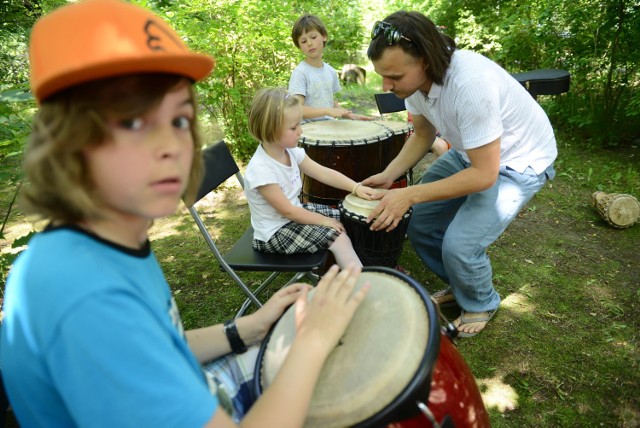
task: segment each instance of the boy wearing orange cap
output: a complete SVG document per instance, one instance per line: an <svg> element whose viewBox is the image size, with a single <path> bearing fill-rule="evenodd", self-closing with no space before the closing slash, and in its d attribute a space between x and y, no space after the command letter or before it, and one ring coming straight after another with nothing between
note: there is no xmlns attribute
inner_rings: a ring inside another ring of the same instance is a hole
<svg viewBox="0 0 640 428"><path fill-rule="evenodd" d="M201 178L200 142L196 130L196 99L191 83L204 79L214 67L213 58L189 51L172 28L151 12L119 0L84 0L61 8L42 18L33 29L30 44L32 90L39 105L24 162L29 184L22 194L25 211L49 220L49 225L32 239L11 270L6 287L0 346L0 365L12 408L21 426L233 426L241 417L247 426L302 426L319 370L349 323L367 288L352 294L358 270L331 268L318 285L314 299L306 304L307 286L298 283L277 292L260 310L237 321L184 332L171 292L150 247L147 232L153 219L172 214L181 199L192 202ZM297 336L275 381L254 405L248 384L255 361L256 348L246 346L259 343L287 306L295 302L301 306Z"/></svg>

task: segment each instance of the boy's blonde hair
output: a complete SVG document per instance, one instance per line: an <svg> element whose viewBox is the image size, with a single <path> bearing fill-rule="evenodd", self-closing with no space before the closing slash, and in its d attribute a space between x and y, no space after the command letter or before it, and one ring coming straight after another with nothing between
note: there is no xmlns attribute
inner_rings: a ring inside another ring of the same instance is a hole
<svg viewBox="0 0 640 428"><path fill-rule="evenodd" d="M299 97L290 95L286 89L280 88L268 88L259 90L254 97L249 114L248 123L249 133L260 142L271 143L277 142L282 132L285 118L285 109L301 105Z"/></svg>
<svg viewBox="0 0 640 428"><path fill-rule="evenodd" d="M23 211L48 219L65 223L76 223L82 221L101 218L101 202L95 192L95 187L83 153L89 147L104 144L110 137L107 122L109 118L121 119L139 116L159 105L165 95L181 85L188 85L195 112L196 106L194 91L190 81L183 76L166 74L135 74L95 81L71 87L55 94L42 103L36 115L31 136L25 153L24 168L29 182L21 192ZM194 144L194 154L189 182L183 198L188 206L193 203L200 183L202 171L201 142L198 131L195 117L190 126Z"/></svg>
<svg viewBox="0 0 640 428"><path fill-rule="evenodd" d="M293 27L292 32L292 38L294 43L297 48L300 48L299 43L299 39L303 33L308 32L315 30L319 32L323 37L327 38L328 36L327 30L325 26L321 20L317 16L310 14L305 14L300 17L296 22ZM323 44L323 46L326 46L326 39Z"/></svg>

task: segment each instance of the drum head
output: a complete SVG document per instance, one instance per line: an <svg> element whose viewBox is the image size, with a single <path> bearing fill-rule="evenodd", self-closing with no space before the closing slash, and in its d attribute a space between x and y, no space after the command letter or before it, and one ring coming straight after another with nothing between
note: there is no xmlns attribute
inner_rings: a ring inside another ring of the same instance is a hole
<svg viewBox="0 0 640 428"><path fill-rule="evenodd" d="M344 145L344 146L365 144L376 142L387 139L389 135L389 131L384 127L373 122L357 120L328 120L324 121L309 122L302 125L303 133L299 141L301 144L316 145Z"/></svg>
<svg viewBox="0 0 640 428"><path fill-rule="evenodd" d="M329 356L321 372L313 394L306 425L310 427L340 427L351 426L374 416L388 405L405 390L425 364L430 325L423 294L418 292L415 287L403 280L401 274L393 275L391 269L376 268L379 271L364 271L357 282L358 289L366 281L371 282L371 288L355 315L340 343ZM259 376L264 390L272 383L287 353L295 333L293 306L286 311L273 330L263 351L263 359Z"/></svg>
<svg viewBox="0 0 640 428"><path fill-rule="evenodd" d="M394 121L386 120L384 121L376 121L374 122L388 129L392 135L407 134L414 129L411 123L404 121Z"/></svg>
<svg viewBox="0 0 640 428"><path fill-rule="evenodd" d="M364 199L352 194L347 194L342 204L342 208L349 213L358 215L367 218L373 209L379 204L380 200L368 200Z"/></svg>

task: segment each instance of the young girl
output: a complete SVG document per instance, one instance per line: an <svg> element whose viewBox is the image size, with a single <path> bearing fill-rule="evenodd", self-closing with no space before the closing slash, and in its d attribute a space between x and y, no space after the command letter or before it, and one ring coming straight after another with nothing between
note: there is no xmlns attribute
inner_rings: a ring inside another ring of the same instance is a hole
<svg viewBox="0 0 640 428"><path fill-rule="evenodd" d="M200 182L200 144L196 131L196 103L192 83L207 77L213 66L212 58L189 51L176 33L156 15L120 0L85 0L65 6L39 20L30 38L31 83L39 108L25 156L25 170L30 182L23 195L26 211L50 220L48 227L31 240L12 268L6 286L0 342L0 365L13 411L21 426L230 427L253 405L249 387L257 348L246 351L246 345L258 344L287 306L297 301L297 336L273 385L260 397L243 419L243 426L302 426L321 367L342 334L367 290L352 293L358 270L332 267L319 284L314 299L306 303L307 285L295 284L276 293L259 311L231 322L185 332L174 300L149 243L147 231L153 219L173 213L181 199L191 202Z"/></svg>
<svg viewBox="0 0 640 428"><path fill-rule="evenodd" d="M296 147L301 134L302 108L299 97L291 96L283 87L259 90L254 98L249 115L249 131L260 143L245 172L245 192L249 204L254 232L253 247L260 251L286 254L312 252L327 248L332 252L338 265L344 267L351 263L362 265L340 220L339 210L324 205L309 203L302 204L298 197L302 189L301 173L333 187L349 191L363 198L370 199L377 191L358 183L339 172L323 166L308 157L303 148Z"/></svg>

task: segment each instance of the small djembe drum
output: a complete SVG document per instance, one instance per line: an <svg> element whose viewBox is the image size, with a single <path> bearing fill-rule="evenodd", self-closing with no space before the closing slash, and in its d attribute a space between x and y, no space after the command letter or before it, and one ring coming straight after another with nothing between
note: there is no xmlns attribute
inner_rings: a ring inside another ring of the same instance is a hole
<svg viewBox="0 0 640 428"><path fill-rule="evenodd" d="M351 240L355 251L364 266L384 266L394 268L402 251L405 237L412 212L412 207L404 214L397 227L389 232L384 230L370 231L370 224L366 221L371 212L378 204L380 200L366 200L352 194L348 194L338 207L342 223L348 236Z"/></svg>
<svg viewBox="0 0 640 428"><path fill-rule="evenodd" d="M640 204L636 198L628 194L610 193L606 193L601 191L593 192L592 198L594 206L602 218L610 225L615 228L628 228L637 222L640 217Z"/></svg>

